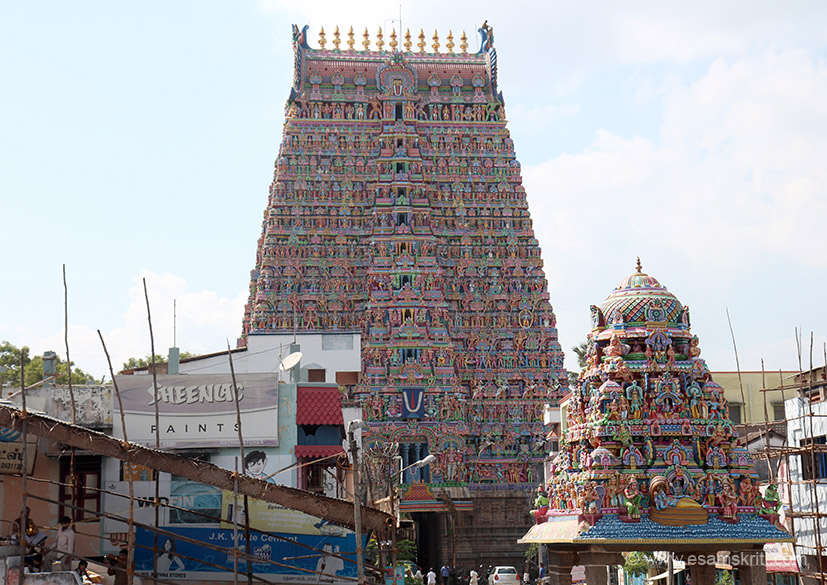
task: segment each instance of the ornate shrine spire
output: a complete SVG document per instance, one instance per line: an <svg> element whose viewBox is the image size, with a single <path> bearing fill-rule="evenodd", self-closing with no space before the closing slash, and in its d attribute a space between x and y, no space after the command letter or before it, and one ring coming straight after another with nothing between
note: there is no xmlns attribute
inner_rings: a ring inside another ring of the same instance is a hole
<svg viewBox="0 0 827 585"><path fill-rule="evenodd" d="M592 328L587 341L587 364L571 394L566 410L567 432L548 484L541 487L534 516L540 523L548 521L543 542L590 543L605 541L632 543L654 542L659 539L694 544L724 540L735 543L791 541L790 536L776 527L778 503L772 487L762 496L749 452L734 443L737 432L731 420L723 389L713 380L690 328L688 308L654 278L644 273L638 257L635 273L623 280L600 306L592 306ZM531 531L523 540L532 542Z"/></svg>

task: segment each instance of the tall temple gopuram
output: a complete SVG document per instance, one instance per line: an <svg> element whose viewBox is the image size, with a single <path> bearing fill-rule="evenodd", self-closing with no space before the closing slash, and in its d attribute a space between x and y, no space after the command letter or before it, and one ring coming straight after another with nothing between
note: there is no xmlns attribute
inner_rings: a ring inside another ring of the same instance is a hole
<svg viewBox="0 0 827 585"><path fill-rule="evenodd" d="M567 429L547 483L540 488L534 513L537 523L521 541L549 545L549 585L570 585L572 565L585 565L588 585L606 585L606 565L623 564L620 551L674 551L685 559L694 585L714 585L717 551L733 552L729 562L739 570L741 585L767 584L763 545L769 542L790 542L795 539L779 527L779 499L776 486L760 486L749 450L735 445L737 435L723 390L712 378L700 350L699 339L690 332L689 309L655 279L643 272L638 260L637 271L623 281L600 306L591 306L591 329L587 341L587 364L565 405Z"/></svg>
<svg viewBox="0 0 827 585"><path fill-rule="evenodd" d="M544 409L566 391L567 380L538 243L535 239L514 145L508 131L503 98L497 86L497 59L491 27L482 25L480 51L470 53L464 32L457 47L450 32L442 46L436 32L428 52L422 31L415 46L408 31L401 40L392 32L387 43L380 29L372 50L367 29L362 40L335 32L331 41L321 30L317 49L308 45L307 28L294 28L295 80L287 103L283 139L277 159L244 318L242 341L251 334L359 332L361 343L361 378L347 399L361 406L370 429L365 438L372 485L386 485L391 456L399 455L405 467L431 454L438 458L417 478L404 474L401 507L415 517L421 537L420 561L424 566L447 562L465 567L491 561L521 563L524 547L512 545L530 524L528 512L548 449L543 422Z"/></svg>

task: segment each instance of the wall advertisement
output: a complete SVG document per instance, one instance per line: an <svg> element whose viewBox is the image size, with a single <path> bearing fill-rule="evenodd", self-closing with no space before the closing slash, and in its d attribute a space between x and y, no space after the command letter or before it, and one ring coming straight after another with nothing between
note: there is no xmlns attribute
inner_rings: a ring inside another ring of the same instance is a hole
<svg viewBox="0 0 827 585"><path fill-rule="evenodd" d="M250 538L251 554L259 560L251 565L254 573L279 583L336 584L349 582L342 578L356 579L355 551L355 534L346 530L341 536L277 533L264 534L253 532ZM233 581L234 549L246 550L243 527L236 532L232 529L171 527L164 529L177 535L203 544L162 536L158 537L160 553L155 560L152 553L154 538L151 531L139 528L136 535L135 567L139 575L152 575L154 559L157 563L158 577L169 580L206 580ZM246 561L240 560L238 568L239 574L246 573ZM346 560L332 555L344 556Z"/></svg>

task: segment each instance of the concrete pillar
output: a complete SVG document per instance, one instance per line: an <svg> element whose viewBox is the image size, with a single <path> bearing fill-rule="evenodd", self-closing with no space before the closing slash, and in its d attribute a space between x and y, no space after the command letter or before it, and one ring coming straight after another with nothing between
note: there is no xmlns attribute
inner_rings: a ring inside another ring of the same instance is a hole
<svg viewBox="0 0 827 585"><path fill-rule="evenodd" d="M692 585L715 585L716 579L716 570L714 565L704 564L693 564L688 566L690 573Z"/></svg>
<svg viewBox="0 0 827 585"><path fill-rule="evenodd" d="M737 566L741 585L767 585L766 561L764 551L743 551L738 553L740 562Z"/></svg>
<svg viewBox="0 0 827 585"><path fill-rule="evenodd" d="M572 585L571 567L562 567L550 566L548 569L548 580L547 585Z"/></svg>
<svg viewBox="0 0 827 585"><path fill-rule="evenodd" d="M608 572L609 568L606 564L601 566L595 565L586 565L585 568L586 583L589 585L608 585Z"/></svg>

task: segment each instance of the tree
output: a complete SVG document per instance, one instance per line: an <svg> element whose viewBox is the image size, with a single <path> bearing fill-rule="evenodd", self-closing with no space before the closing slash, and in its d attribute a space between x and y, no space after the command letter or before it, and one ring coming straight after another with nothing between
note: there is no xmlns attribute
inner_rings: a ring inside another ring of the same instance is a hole
<svg viewBox="0 0 827 585"><path fill-rule="evenodd" d="M152 355L149 354L141 358L131 357L123 363L122 370L120 371L130 370L150 366L152 363ZM156 354L155 357L155 363L160 364L167 363L169 357ZM188 352L180 352L179 359L187 359L195 356L195 354Z"/></svg>
<svg viewBox="0 0 827 585"><path fill-rule="evenodd" d="M578 364L581 371L586 367L587 359L587 342L584 341L577 345L572 347L572 351L577 355ZM577 373L569 371L569 381L571 386L576 385L579 376L579 372Z"/></svg>
<svg viewBox="0 0 827 585"><path fill-rule="evenodd" d="M623 567L623 569L628 575L636 577L637 576L646 575L650 567L656 566L656 561L652 552L634 551L635 552L625 553L626 561Z"/></svg>
<svg viewBox="0 0 827 585"><path fill-rule="evenodd" d="M578 365L581 370L585 368L587 363L587 357L588 345L585 341L574 347L572 349L577 356L578 360Z"/></svg>
<svg viewBox="0 0 827 585"><path fill-rule="evenodd" d="M19 386L20 382L20 356L22 350L23 358L24 385L30 386L44 379L43 370L43 356L30 357L30 351L28 347L18 348L6 340L0 343L0 366L6 367L6 371L0 373L4 385ZM57 355L56 360L57 377L53 383L60 384L68 384L68 365ZM72 361L72 384L82 384L95 381L93 376L76 367Z"/></svg>
<svg viewBox="0 0 827 585"><path fill-rule="evenodd" d="M19 386L20 382L20 372L21 350L23 353L23 362L24 368L31 360L28 347L18 348L7 341L3 341L0 345L0 375L3 385L12 385Z"/></svg>

